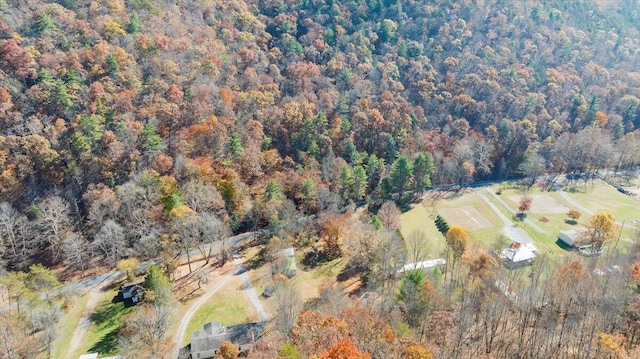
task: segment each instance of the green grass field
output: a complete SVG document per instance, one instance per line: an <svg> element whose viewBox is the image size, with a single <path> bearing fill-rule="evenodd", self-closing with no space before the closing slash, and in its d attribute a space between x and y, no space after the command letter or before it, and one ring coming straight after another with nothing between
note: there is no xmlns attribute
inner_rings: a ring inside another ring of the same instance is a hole
<svg viewBox="0 0 640 359"><path fill-rule="evenodd" d="M498 216L484 201L477 193L471 192L436 200L428 199L420 203L413 205L411 209L403 214L400 221L401 225L401 231L405 239L410 239L414 231L422 231L428 239L429 250L432 257L438 257L445 249L445 242L443 237L438 231L434 222L436 213L442 215L450 225L460 225L468 229L472 239L489 246L496 240L504 225ZM470 218L465 214L456 215L456 209L472 209L476 209L472 212L480 216L478 225L474 226L474 222L469 222Z"/></svg>
<svg viewBox="0 0 640 359"><path fill-rule="evenodd" d="M620 193L612 186L601 180L595 180L593 186L589 185L585 188L584 186L576 186L574 191L565 191L573 200L596 213L602 211L610 212L615 216L618 221L629 221L633 219L640 219L640 199Z"/></svg>
<svg viewBox="0 0 640 359"><path fill-rule="evenodd" d="M121 325L123 316L134 310L134 307L126 308L123 302L116 303L112 303L112 300L118 291L114 289L100 293L100 297L94 310L90 318L91 323L84 336L78 349L78 355L84 353L97 352L102 355L112 355L117 353L117 335L118 329ZM76 321L74 327L78 322Z"/></svg>
<svg viewBox="0 0 640 359"><path fill-rule="evenodd" d="M259 319L258 314L251 302L241 291L235 290L227 286L224 290L220 290L215 294L196 311L188 325L185 333L186 333L182 346L187 345L191 340L191 332L198 330L202 330L203 325L213 321L220 322L222 326L227 326L256 321Z"/></svg>
<svg viewBox="0 0 640 359"><path fill-rule="evenodd" d="M469 229L472 239L483 243L489 247L494 243L504 224L497 214L474 191L448 197L441 196L436 200L428 195L423 202L413 205L410 210L404 213L401 218L401 231L406 238L413 231L422 230L430 240L429 247L441 252L445 246L444 241L433 223L436 213L443 215L450 225L458 224ZM511 218L511 214L491 194L501 188L499 197L512 209L517 210L520 198L524 195L528 195L535 199L532 209L527 215L528 222L512 221L519 227L525 230L538 246L540 250L549 254L551 258L575 254L564 249L557 244L558 231L580 228L591 218L590 213L583 213L577 224L572 226L564 221L568 219L566 212L570 209L578 209L575 204L563 197L560 193L544 191L537 187L525 190L514 188L502 188L500 184L484 189L490 199L506 217ZM620 193L612 186L599 179L585 186L577 185L571 192L565 191L571 200L595 213L602 211L611 212L619 222L625 221L625 226L620 233L621 242L616 246L614 241L608 245L617 249L615 250L624 252L629 243L637 238L638 232L631 223L631 219L640 219L640 212L637 208L640 203L640 199ZM480 217L472 221L468 219L475 216ZM640 184L640 180L635 180L634 184ZM475 222L477 228L472 228Z"/></svg>

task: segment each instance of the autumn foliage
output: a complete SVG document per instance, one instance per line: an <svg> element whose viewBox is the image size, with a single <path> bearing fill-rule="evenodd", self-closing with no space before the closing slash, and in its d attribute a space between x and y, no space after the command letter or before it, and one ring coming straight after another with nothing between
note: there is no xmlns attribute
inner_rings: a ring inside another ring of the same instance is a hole
<svg viewBox="0 0 640 359"><path fill-rule="evenodd" d="M369 359L372 357L368 354L360 352L353 342L348 339L341 339L327 351L324 352L319 355L319 359Z"/></svg>

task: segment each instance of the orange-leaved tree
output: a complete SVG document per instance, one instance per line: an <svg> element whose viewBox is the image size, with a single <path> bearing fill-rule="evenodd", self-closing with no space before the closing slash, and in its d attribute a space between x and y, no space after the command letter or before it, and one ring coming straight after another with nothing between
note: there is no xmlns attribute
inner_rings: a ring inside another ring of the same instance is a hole
<svg viewBox="0 0 640 359"><path fill-rule="evenodd" d="M350 339L342 338L334 345L327 351L320 354L319 359L371 359L370 355L366 353L362 353L355 345Z"/></svg>

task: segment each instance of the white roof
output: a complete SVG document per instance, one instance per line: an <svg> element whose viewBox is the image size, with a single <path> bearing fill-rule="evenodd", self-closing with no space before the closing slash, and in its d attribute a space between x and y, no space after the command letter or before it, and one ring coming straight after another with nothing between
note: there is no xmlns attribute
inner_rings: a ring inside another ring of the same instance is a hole
<svg viewBox="0 0 640 359"><path fill-rule="evenodd" d="M398 273L402 273L408 271L418 269L422 269L431 268L442 265L446 264L446 260L441 258L438 259L431 260L415 263L409 263L403 266L404 267L400 269L399 268Z"/></svg>
<svg viewBox="0 0 640 359"><path fill-rule="evenodd" d="M89 354L85 354L80 356L79 359L98 359L98 353L91 353Z"/></svg>
<svg viewBox="0 0 640 359"><path fill-rule="evenodd" d="M533 243L529 242L530 243L521 244L521 248L525 248L532 252L536 252L538 251L536 247L535 247Z"/></svg>
<svg viewBox="0 0 640 359"><path fill-rule="evenodd" d="M523 245L519 247L509 247L502 250L500 256L509 260L513 262L518 262L530 260L535 258L537 256L527 245Z"/></svg>

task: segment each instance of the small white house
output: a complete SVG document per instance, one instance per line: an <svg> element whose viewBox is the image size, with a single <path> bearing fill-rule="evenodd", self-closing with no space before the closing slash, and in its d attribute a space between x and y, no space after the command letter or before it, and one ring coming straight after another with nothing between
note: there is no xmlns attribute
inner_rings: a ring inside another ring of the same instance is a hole
<svg viewBox="0 0 640 359"><path fill-rule="evenodd" d="M504 249L500 252L499 256L504 266L510 269L514 269L524 267L532 264L536 257L535 253L537 250L532 243L521 244L521 242L513 241L510 246Z"/></svg>
<svg viewBox="0 0 640 359"><path fill-rule="evenodd" d="M582 231L578 229L571 229L573 230L568 230L560 231L558 235L558 239L565 244L570 247L576 247L576 243L579 239L581 235Z"/></svg>

